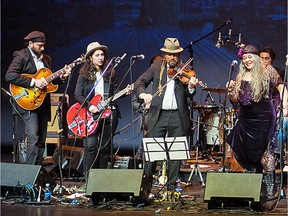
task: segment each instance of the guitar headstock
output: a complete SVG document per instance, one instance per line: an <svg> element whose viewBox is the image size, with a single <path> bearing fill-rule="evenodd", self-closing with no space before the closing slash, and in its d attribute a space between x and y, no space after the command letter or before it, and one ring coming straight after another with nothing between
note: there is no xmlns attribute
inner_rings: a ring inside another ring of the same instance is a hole
<svg viewBox="0 0 288 216"><path fill-rule="evenodd" d="M78 65L86 61L86 57L85 54L82 54L80 57L73 61L74 64L77 65Z"/></svg>

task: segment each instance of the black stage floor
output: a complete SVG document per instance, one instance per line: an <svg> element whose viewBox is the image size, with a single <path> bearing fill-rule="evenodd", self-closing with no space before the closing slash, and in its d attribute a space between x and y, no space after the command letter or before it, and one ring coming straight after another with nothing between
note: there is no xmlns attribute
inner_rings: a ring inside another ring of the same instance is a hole
<svg viewBox="0 0 288 216"><path fill-rule="evenodd" d="M1 201L1 215L6 216L26 215L33 216L60 216L67 215L71 216L88 215L120 215L124 216L133 215L143 216L154 215L177 215L181 216L192 215L244 215L287 215L287 173L283 173L283 188L278 187L278 197L269 201L264 201L264 207L263 211L254 211L253 204L260 204L246 197L245 193L250 194L251 191L260 186L258 185L249 185L254 182L254 174L239 172L233 172L229 173L221 171L221 163L210 160L200 158L198 161L200 172L191 172L196 160L191 160L183 162L181 170L182 192L181 198L178 198L177 194L172 194L164 188L159 186L156 181L152 189L152 193L148 199L145 195L145 200L139 199L142 195L138 197L128 196L124 193L113 192L113 185L109 187L112 191L107 192L108 189L102 193L99 191L91 196L84 193L85 183L84 179L80 177L67 178L65 175L62 182L57 177L54 179L56 184L62 184L64 191L62 196L54 194L53 204L49 204L42 202L32 201L24 202L21 196L7 197L12 194L11 191L2 194ZM124 178L128 185L134 185L137 178L130 173L128 169L122 169L121 175L114 179L113 176L107 176L104 186L110 183L121 182L120 178ZM1 160L1 165L11 162L12 155L2 155ZM43 168L51 176L53 172L51 170L51 164L47 163ZM225 180L226 175L241 174L240 178L236 177L232 179ZM208 181L208 175L213 176L215 173L221 176L220 180L215 178ZM223 195L218 195L212 202L212 198L207 200L208 195L214 196L219 190ZM230 194L233 189L235 197L226 198L225 195ZM277 171L277 182L280 183L281 172ZM93 201L98 200L101 196L100 202L93 206ZM6 174L1 172L1 182ZM99 180L99 177L95 176L95 181ZM99 170L95 174L102 174ZM118 187L126 188L122 184ZM202 182L200 178L200 173L203 178ZM244 196L240 193L244 190ZM23 165L19 164L20 170ZM88 181L94 182L90 178ZM256 194L256 196L260 196L260 193ZM233 188L240 184L237 188ZM251 205L249 206L249 200Z"/></svg>

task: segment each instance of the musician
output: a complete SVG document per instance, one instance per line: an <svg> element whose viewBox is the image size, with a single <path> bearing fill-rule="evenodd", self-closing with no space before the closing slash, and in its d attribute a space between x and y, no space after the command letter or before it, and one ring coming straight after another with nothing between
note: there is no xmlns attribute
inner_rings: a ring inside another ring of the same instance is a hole
<svg viewBox="0 0 288 216"><path fill-rule="evenodd" d="M228 136L226 142L232 147L235 157L241 166L246 169L246 172L259 173L264 172L265 181L267 188L267 195L271 197L275 194L275 168L274 159L269 148L271 144L276 123L276 111L272 99L273 90L279 92L284 102L283 107L283 113L286 117L288 108L287 99L287 93L285 90L283 97L282 97L283 83L279 75L271 65L264 65L259 56L259 52L256 46L252 45L247 45L239 49L238 55L241 59L237 76L235 81L230 82L228 88L228 98L235 103L239 103L239 109L238 120L230 134Z"/></svg>
<svg viewBox="0 0 288 216"><path fill-rule="evenodd" d="M109 62L108 55L108 47L97 42L92 42L87 46L86 61L80 68L74 95L77 102L84 105L90 112L95 114L99 113L99 108L90 102L94 95L101 95L104 100L112 96L118 88L118 79L112 65L107 67ZM96 131L84 138L84 150L83 163L84 173L86 177L90 168L107 168L110 157L112 141L120 116L119 108L115 100L108 105L111 110L111 115L98 122ZM126 86L126 94L130 94L132 89L130 84ZM97 83L93 92L89 95L90 91L91 91L95 83ZM85 101L88 94L89 98ZM103 74L104 70L106 74Z"/></svg>
<svg viewBox="0 0 288 216"><path fill-rule="evenodd" d="M156 59L148 69L139 77L135 83L135 91L138 98L143 101L148 112L147 137L170 137L189 136L190 132L190 127L189 110L187 100L188 98L192 99L194 94L196 93L195 88L198 81L194 76L190 78L188 84L184 84L178 79L173 79L167 75L167 71L172 68L176 69L180 62L180 55L183 50L177 38L167 38L164 43L164 47L160 49L163 53L163 58ZM178 176L180 165L180 161L170 161L168 165L168 185L174 185ZM145 162L144 169L149 180L152 181L152 176L156 164L149 162ZM145 92L145 90L151 82L153 82L152 91L154 95Z"/></svg>
<svg viewBox="0 0 288 216"><path fill-rule="evenodd" d="M285 71L281 68L277 67L273 64L276 58L276 55L274 51L271 47L265 47L260 51L259 55L261 59L265 66L270 65L275 68L281 78L281 79L283 83L284 77L284 75ZM280 152L280 147L279 145L281 141L282 143L282 132L278 133L278 130L276 130L274 134L272 145L270 146L271 150L276 156L279 160ZM280 98L280 94L278 91L274 91L273 94L272 100L276 110L276 114L279 119L280 109L280 102L281 102ZM283 124L283 129L284 131L288 128L285 129L285 125L287 125L287 117L285 117Z"/></svg>
<svg viewBox="0 0 288 216"><path fill-rule="evenodd" d="M260 51L259 55L261 59L265 65L270 65L274 67L280 76L283 81L284 79L284 73L285 71L281 68L275 66L274 64L275 58L276 60L276 55L274 51L271 47L265 47L261 50Z"/></svg>
<svg viewBox="0 0 288 216"><path fill-rule="evenodd" d="M46 68L51 69L51 64L52 62L51 57L43 53L46 42L46 37L44 33L39 31L33 31L24 38L25 44L25 48L14 52L12 61L9 66L5 77L7 82L19 86L29 89L33 91L37 89L44 91L48 85L48 82L43 77L39 78L34 78L28 77L22 74L35 74L40 69L45 67ZM13 114L18 115L23 119L27 138L26 163L29 164L36 164L41 165L42 163L45 146L48 122L51 117L50 93L47 93L43 102L40 107L30 110L21 107L13 100ZM61 84L69 76L71 69L65 67L63 73L53 80L53 84Z"/></svg>

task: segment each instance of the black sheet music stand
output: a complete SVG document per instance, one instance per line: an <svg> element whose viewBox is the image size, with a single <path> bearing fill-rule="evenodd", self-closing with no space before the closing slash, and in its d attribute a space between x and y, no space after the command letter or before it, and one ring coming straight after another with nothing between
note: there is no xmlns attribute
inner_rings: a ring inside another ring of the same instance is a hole
<svg viewBox="0 0 288 216"><path fill-rule="evenodd" d="M188 146L187 137L183 136L184 137L176 137L154 138L156 137L150 138L143 138L142 141L143 141L144 159L147 162L151 162L167 160L167 175L168 177L167 182L169 182L169 171L168 167L170 159L171 160L188 160L190 159L190 155Z"/></svg>

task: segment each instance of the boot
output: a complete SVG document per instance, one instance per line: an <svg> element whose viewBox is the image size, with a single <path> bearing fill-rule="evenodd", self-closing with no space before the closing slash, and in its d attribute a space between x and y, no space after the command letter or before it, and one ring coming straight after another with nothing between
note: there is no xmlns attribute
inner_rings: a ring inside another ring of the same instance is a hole
<svg viewBox="0 0 288 216"><path fill-rule="evenodd" d="M270 199L268 198L273 198L275 195L277 187L275 180L275 171L271 171L264 174L264 181L266 185L267 191L267 198Z"/></svg>

